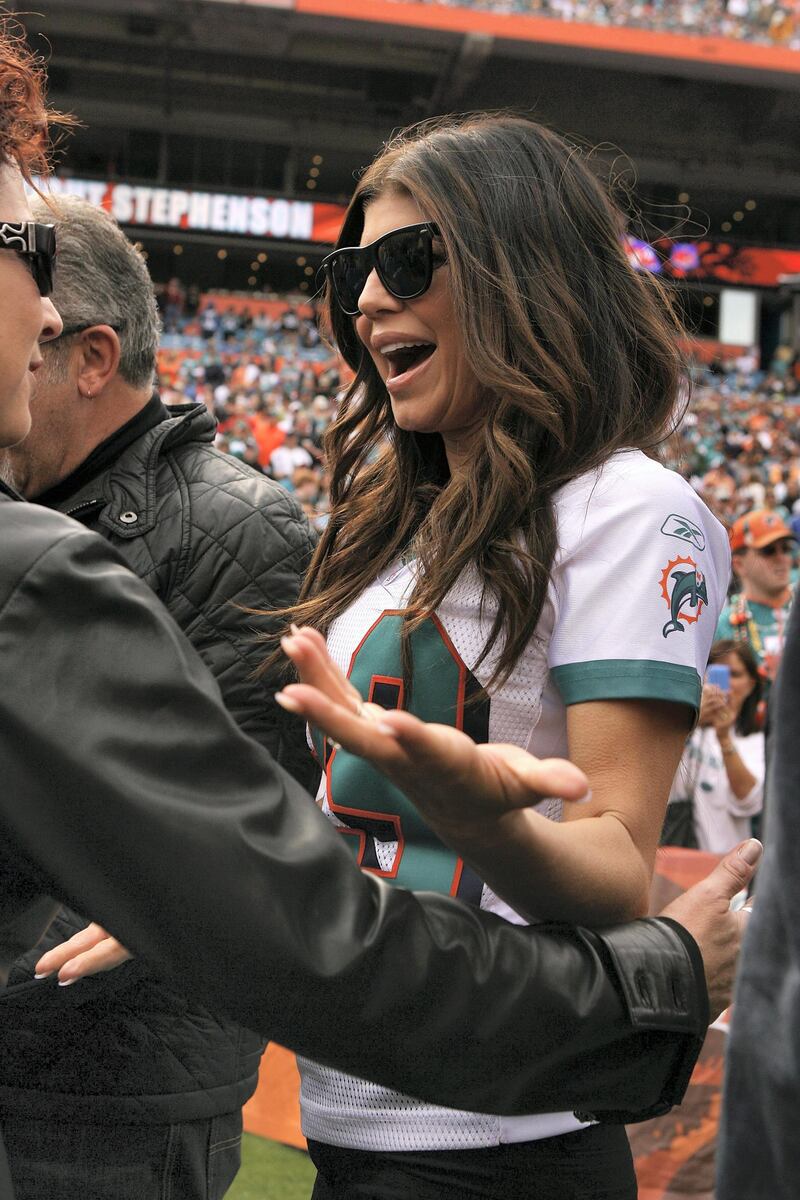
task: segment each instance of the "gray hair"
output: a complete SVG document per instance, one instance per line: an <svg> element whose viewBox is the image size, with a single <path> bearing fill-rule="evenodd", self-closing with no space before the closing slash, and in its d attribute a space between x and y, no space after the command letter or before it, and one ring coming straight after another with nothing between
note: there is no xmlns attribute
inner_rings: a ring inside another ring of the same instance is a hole
<svg viewBox="0 0 800 1200"><path fill-rule="evenodd" d="M117 329L121 350L119 373L126 382L137 389L153 387L156 369L156 357L161 328L152 281L140 250L130 242L114 219L106 212L77 197L60 196L48 205L37 199L32 205L35 220L56 225L57 251L53 300L66 329L89 324L109 324ZM47 354L49 371L57 371L66 366L67 346L56 340Z"/></svg>

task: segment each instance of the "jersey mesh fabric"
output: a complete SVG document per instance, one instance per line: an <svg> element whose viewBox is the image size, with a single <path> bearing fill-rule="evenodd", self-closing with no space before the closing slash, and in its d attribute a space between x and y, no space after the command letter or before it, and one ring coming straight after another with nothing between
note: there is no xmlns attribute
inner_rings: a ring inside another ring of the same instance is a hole
<svg viewBox="0 0 800 1200"><path fill-rule="evenodd" d="M548 596L535 634L506 683L491 690L487 740L513 743L541 756L566 753L566 704L553 680L552 667L564 664L578 677L604 659L614 662L607 695L617 696L620 677L636 681L645 663L645 689L677 669L685 692L671 697L692 704L692 689L685 681L702 673L727 585L729 558L725 533L684 481L638 452L622 452L600 472L576 480L561 491L556 501L559 549ZM372 1151L467 1149L554 1136L583 1127L570 1112L509 1118L437 1107L301 1059L303 1130L307 1137L339 1146ZM458 658L485 688L491 675L499 647L476 669L476 663L487 639L494 611L491 597L484 598L477 573L467 569L435 615ZM398 563L375 581L331 627L327 638L330 655L346 672L381 615L400 611L413 585L414 565ZM662 529L674 513L688 512L690 526L707 545L701 562L709 613L668 636L662 632L671 612L660 585L664 570L691 557ZM371 840L379 872L392 872L398 850L397 840ZM479 904L516 923L525 921L484 885ZM562 802L552 798L536 806L543 815L559 820ZM319 796L325 814L341 824L330 808L324 777ZM651 696L634 681L625 694ZM469 1054L469 1031L464 1031L464 1051ZM426 685L415 673L414 689Z"/></svg>

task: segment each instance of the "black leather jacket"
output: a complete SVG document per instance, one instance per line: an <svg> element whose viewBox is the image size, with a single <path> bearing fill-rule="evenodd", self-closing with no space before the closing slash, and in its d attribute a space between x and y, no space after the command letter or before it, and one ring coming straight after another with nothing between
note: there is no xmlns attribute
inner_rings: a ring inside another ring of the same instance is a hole
<svg viewBox="0 0 800 1200"><path fill-rule="evenodd" d="M276 681L254 677L265 653L254 633L268 622L243 612L242 608L273 609L295 602L313 545L306 519L284 488L212 447L216 423L203 405L171 409L169 417L132 436L121 450L115 445L106 467L77 489L59 484L57 503L114 544L128 565L155 591L209 667L236 722L303 781L315 775L302 721L289 717L271 700ZM84 927L88 919L63 908L37 947L15 963L0 1009L0 1112L61 1121L168 1123L206 1118L237 1110L256 1087L262 1038L179 993L135 962L66 990L31 982L39 955Z"/></svg>
<svg viewBox="0 0 800 1200"><path fill-rule="evenodd" d="M7 964L47 917L42 895L47 893L96 918L152 968L204 1003L310 1057L434 1102L512 1114L572 1108L614 1119L649 1116L681 1099L707 1023L708 1007L700 955L690 936L669 921L642 920L600 934L563 926L517 927L440 895L408 893L357 869L347 848L302 789L234 724L208 671L148 587L128 571L105 541L59 514L0 495L0 957Z"/></svg>

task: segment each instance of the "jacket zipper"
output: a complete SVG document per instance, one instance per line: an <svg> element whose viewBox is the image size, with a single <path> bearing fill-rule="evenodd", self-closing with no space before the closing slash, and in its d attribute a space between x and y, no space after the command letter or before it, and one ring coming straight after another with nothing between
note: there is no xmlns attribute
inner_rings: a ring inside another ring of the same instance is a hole
<svg viewBox="0 0 800 1200"><path fill-rule="evenodd" d="M65 511L65 515L73 517L84 510L90 509L98 505L102 505L106 502L101 498L95 498L84 502L74 508Z"/></svg>

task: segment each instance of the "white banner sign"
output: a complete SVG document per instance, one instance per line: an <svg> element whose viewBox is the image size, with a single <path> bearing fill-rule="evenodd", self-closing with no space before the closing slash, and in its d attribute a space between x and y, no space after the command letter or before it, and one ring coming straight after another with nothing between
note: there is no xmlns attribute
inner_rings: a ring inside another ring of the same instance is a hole
<svg viewBox="0 0 800 1200"><path fill-rule="evenodd" d="M187 190L142 185L53 177L37 183L41 190L56 195L65 194L76 195L106 209L120 224L178 229L190 232L210 232L303 241L321 240L319 227L315 232L315 209L334 207L306 201Z"/></svg>

